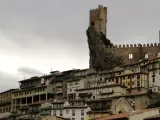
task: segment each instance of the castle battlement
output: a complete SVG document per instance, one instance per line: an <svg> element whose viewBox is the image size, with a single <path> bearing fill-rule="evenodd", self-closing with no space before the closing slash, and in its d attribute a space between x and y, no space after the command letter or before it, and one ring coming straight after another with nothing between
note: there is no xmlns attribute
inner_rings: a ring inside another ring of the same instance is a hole
<svg viewBox="0 0 160 120"><path fill-rule="evenodd" d="M142 44L138 43L140 44L122 44L111 46L106 47L109 48L123 48L121 49L126 48L135 48L144 47L142 48L151 47L158 47L159 46L160 48L160 43L154 43L146 44Z"/></svg>
<svg viewBox="0 0 160 120"><path fill-rule="evenodd" d="M101 9L107 10L106 9L108 8L106 7L100 6L99 8L93 9L90 10L90 13L97 12Z"/></svg>

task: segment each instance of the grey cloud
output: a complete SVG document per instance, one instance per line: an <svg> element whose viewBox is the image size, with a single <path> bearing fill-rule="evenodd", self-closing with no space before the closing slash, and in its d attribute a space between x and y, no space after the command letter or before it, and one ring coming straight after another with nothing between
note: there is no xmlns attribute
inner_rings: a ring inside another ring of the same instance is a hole
<svg viewBox="0 0 160 120"><path fill-rule="evenodd" d="M19 74L24 76L25 77L30 77L43 75L44 74L40 71L36 69L27 67L21 67L16 70L20 73Z"/></svg>
<svg viewBox="0 0 160 120"><path fill-rule="evenodd" d="M120 0L79 0L13 0L0 0L0 54L7 54L8 56L18 56L23 59L17 59L15 60L19 74L17 75L23 78L23 76L29 76L37 74L37 72L31 73L27 71L31 71L23 68L18 69L18 67L23 65L30 66L34 66L32 67L41 70L39 71L46 72L51 69L62 70L76 68L87 68L89 65L89 56L86 33L85 32L89 24L89 9L95 8L100 4L108 7L107 35L107 36L112 42L116 44L131 43L135 43L158 42L158 32L160 28L160 19L159 15L160 7L159 8L160 0ZM12 58L10 57L10 66L12 63ZM3 64L9 65L4 62ZM0 69L6 69L1 67Z"/></svg>

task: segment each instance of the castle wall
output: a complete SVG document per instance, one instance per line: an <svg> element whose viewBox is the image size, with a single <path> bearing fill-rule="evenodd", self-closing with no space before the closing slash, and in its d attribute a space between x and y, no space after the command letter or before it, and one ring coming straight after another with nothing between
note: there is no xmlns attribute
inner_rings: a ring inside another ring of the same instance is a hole
<svg viewBox="0 0 160 120"><path fill-rule="evenodd" d="M160 47L160 44L155 43L153 44L143 44L141 47L141 44L136 44L132 45L134 44L127 45L129 44L125 45L115 45L115 47L110 47L106 48L106 51L111 52L118 56L122 56L123 57L126 64L131 64L137 62L141 59L144 59L146 55L147 54L148 54L148 58L152 57L154 55L158 52L158 47ZM131 60L130 58L129 60L129 54L132 54L133 55Z"/></svg>

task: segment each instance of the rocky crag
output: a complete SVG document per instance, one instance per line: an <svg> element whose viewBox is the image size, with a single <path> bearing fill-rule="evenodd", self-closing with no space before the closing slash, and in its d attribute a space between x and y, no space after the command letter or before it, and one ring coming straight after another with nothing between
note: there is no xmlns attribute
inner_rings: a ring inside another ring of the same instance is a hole
<svg viewBox="0 0 160 120"><path fill-rule="evenodd" d="M111 69L112 68L122 66L124 64L123 59L122 57L114 55L113 53L105 51L107 50L105 49L109 46L115 47L114 46L109 39L107 39L105 35L101 32L96 31L95 26L94 28L94 23L91 23L91 24L88 28L86 32L88 40L88 43L90 55L90 59L89 64L90 64L90 68L97 70Z"/></svg>

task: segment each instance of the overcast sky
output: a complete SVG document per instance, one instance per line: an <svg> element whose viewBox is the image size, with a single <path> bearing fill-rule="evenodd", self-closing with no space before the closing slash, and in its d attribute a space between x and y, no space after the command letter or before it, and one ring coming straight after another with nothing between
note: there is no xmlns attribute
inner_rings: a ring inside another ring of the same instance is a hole
<svg viewBox="0 0 160 120"><path fill-rule="evenodd" d="M100 4L108 7L108 12L107 35L110 40L115 44L126 43L149 43L158 41L158 32L160 28L160 0L0 0L0 91L8 89L14 87L18 87L17 81L22 80L25 76L25 78L36 75L40 75L44 73L48 73L52 70L61 70L59 71L75 68L87 68L89 63L89 54L86 35L85 32L88 26L89 18L89 10L95 8Z"/></svg>

